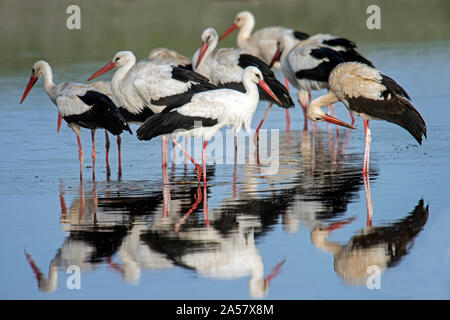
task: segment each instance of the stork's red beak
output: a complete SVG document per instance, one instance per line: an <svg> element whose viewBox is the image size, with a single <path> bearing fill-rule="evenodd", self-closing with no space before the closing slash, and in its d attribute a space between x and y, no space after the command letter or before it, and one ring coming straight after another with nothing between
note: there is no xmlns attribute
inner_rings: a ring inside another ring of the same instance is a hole
<svg viewBox="0 0 450 320"><path fill-rule="evenodd" d="M238 25L234 23L220 36L219 41L223 40L225 38L235 30L238 28Z"/></svg>
<svg viewBox="0 0 450 320"><path fill-rule="evenodd" d="M260 80L262 81L259 81L258 85L272 97L278 104L282 105L282 104L270 88L264 80Z"/></svg>
<svg viewBox="0 0 450 320"><path fill-rule="evenodd" d="M195 68L197 69L208 47L208 43L207 42L203 42L200 50L199 56L197 60Z"/></svg>
<svg viewBox="0 0 450 320"><path fill-rule="evenodd" d="M281 51L277 49L276 53L275 54L270 63L270 67L273 68L271 67L275 64L274 63L278 61L281 55Z"/></svg>
<svg viewBox="0 0 450 320"><path fill-rule="evenodd" d="M114 62L112 61L110 62L100 69L87 80L88 81L89 81L107 72L112 69L116 66Z"/></svg>
<svg viewBox="0 0 450 320"><path fill-rule="evenodd" d="M324 117L324 121L326 121L333 124L338 125L352 129L356 129L355 127L340 120L327 114Z"/></svg>
<svg viewBox="0 0 450 320"><path fill-rule="evenodd" d="M23 102L30 91L31 89L34 85L38 78L33 76L33 74L32 74L27 85L20 102L20 105Z"/></svg>
<svg viewBox="0 0 450 320"><path fill-rule="evenodd" d="M63 117L62 119L62 117L60 113L58 111L58 116L57 129L57 133L59 133Z"/></svg>

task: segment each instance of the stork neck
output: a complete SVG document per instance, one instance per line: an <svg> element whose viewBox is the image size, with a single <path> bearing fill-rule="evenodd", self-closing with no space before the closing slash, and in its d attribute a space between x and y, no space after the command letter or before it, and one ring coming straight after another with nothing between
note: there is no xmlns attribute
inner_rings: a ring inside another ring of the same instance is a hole
<svg viewBox="0 0 450 320"><path fill-rule="evenodd" d="M256 105L259 98L259 92L256 83L245 77L243 83L246 90L246 94L250 97L252 101L256 101Z"/></svg>
<svg viewBox="0 0 450 320"><path fill-rule="evenodd" d="M250 37L255 25L255 21L253 16L249 15L245 22L240 29L237 38L237 43L239 48L242 48L249 41Z"/></svg>
<svg viewBox="0 0 450 320"><path fill-rule="evenodd" d="M119 82L124 79L127 74L136 63L136 59L134 55L133 55L129 61L125 64L119 67L112 78L112 82L113 84L117 84Z"/></svg>
<svg viewBox="0 0 450 320"><path fill-rule="evenodd" d="M336 95L332 92L328 92L328 93L313 100L307 108L307 114L310 119L312 115L316 113L318 109L320 109L325 106L338 102L339 100Z"/></svg>
<svg viewBox="0 0 450 320"><path fill-rule="evenodd" d="M210 56L212 52L216 49L218 43L218 39L217 37L213 37L211 41L208 43L208 47L203 57L203 60L207 60Z"/></svg>
<svg viewBox="0 0 450 320"><path fill-rule="evenodd" d="M47 93L48 92L55 86L55 85L53 81L53 73L51 67L48 65L43 68L43 73L42 78L43 76L44 87Z"/></svg>
<svg viewBox="0 0 450 320"><path fill-rule="evenodd" d="M295 44L294 40L290 37L285 37L283 51L280 57L280 63L283 63L285 60L287 56L293 48L294 48Z"/></svg>

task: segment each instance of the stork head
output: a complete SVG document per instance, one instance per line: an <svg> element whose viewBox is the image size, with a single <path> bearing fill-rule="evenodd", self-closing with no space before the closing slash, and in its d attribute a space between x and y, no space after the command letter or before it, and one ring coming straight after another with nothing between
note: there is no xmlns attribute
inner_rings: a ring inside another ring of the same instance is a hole
<svg viewBox="0 0 450 320"><path fill-rule="evenodd" d="M248 11L240 11L236 16L234 20L234 23L237 27L238 28L242 27L245 24L249 22L247 21L254 21L254 17L252 13Z"/></svg>
<svg viewBox="0 0 450 320"><path fill-rule="evenodd" d="M36 82L40 77L45 76L50 73L51 73L51 69L49 64L45 61L41 60L36 62L33 66L30 78L22 97L20 103L22 103Z"/></svg>
<svg viewBox="0 0 450 320"><path fill-rule="evenodd" d="M277 41L277 49L271 61L270 66L272 68L273 64L279 60L281 55L284 51L289 51L294 47L295 43L293 37L287 32L286 32L281 35Z"/></svg>
<svg viewBox="0 0 450 320"><path fill-rule="evenodd" d="M324 96L313 100L307 107L307 117L311 120L315 122L319 122L324 121L337 125L338 125L352 129L356 129L356 128L349 124L345 122L327 114L322 110L322 107L326 107L329 103L322 103L323 97L326 97ZM335 103L332 101L330 101L330 103Z"/></svg>
<svg viewBox="0 0 450 320"><path fill-rule="evenodd" d="M112 60L99 70L91 76L88 80L89 81L103 74L116 67L120 67L129 64L133 64L137 61L134 55L131 51L118 51L114 56Z"/></svg>
<svg viewBox="0 0 450 320"><path fill-rule="evenodd" d="M254 17L252 13L248 11L242 11L237 14L232 25L220 36L219 41L221 41L238 28L239 28L245 25L249 26L253 28L255 21Z"/></svg>
<svg viewBox="0 0 450 320"><path fill-rule="evenodd" d="M265 91L276 101L281 105L281 103L279 100L264 80L262 73L258 68L251 66L250 66L244 69L244 82L246 78L255 83L259 86Z"/></svg>
<svg viewBox="0 0 450 320"><path fill-rule="evenodd" d="M213 28L208 28L203 31L203 32L201 36L202 45L200 51L195 67L197 69L208 48L211 47L215 47L217 44L218 39L218 35L215 29Z"/></svg>

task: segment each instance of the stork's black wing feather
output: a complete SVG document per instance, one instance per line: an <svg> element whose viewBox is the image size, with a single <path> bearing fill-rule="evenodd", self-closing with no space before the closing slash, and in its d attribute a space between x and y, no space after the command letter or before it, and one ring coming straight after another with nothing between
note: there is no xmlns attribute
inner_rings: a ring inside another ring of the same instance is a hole
<svg viewBox="0 0 450 320"><path fill-rule="evenodd" d="M143 125L140 126L137 131L137 136L139 140L150 140L155 137L161 135L174 133L177 130L189 130L194 129L197 123L201 123L201 127L208 127L213 126L217 124L217 120L215 119L200 117L192 117L183 115L179 113L176 110L171 112L162 112L148 118Z"/></svg>
<svg viewBox="0 0 450 320"><path fill-rule="evenodd" d="M256 57L249 54L240 54L239 61L238 65L244 69L249 66L254 66L260 70L264 78L264 80L270 88L281 103L281 107L287 108L295 106L291 98L288 91L283 84L282 84L276 79L275 75L270 66L260 59ZM259 87L260 100L263 100L278 104L274 99L263 90ZM226 86L226 83L221 85Z"/></svg>
<svg viewBox="0 0 450 320"><path fill-rule="evenodd" d="M174 66L172 70L172 78L179 81L186 82L190 81L201 84L205 86L212 86L210 80L206 77L192 70L192 66Z"/></svg>
<svg viewBox="0 0 450 320"><path fill-rule="evenodd" d="M311 36L308 34L303 32L297 31L293 31L293 34L296 39L302 41L307 39Z"/></svg>
<svg viewBox="0 0 450 320"><path fill-rule="evenodd" d="M76 122L84 127L92 128L104 128L114 135L119 135L125 130L132 134L132 132L125 119L113 101L106 95L97 91L89 90L82 96L78 96L84 103L93 107L83 114L64 117L67 122Z"/></svg>
<svg viewBox="0 0 450 320"><path fill-rule="evenodd" d="M322 43L329 46L333 47L337 47L340 46L349 49L354 49L357 47L355 43L352 41L345 38L336 38L332 39L324 40Z"/></svg>
<svg viewBox="0 0 450 320"><path fill-rule="evenodd" d="M336 51L332 49L325 47L319 47L321 48L311 49L310 55L318 60L323 60L320 64L313 68L309 69L300 70L296 72L296 77L299 79L306 79L315 81L328 82L329 74L336 66L344 61L341 55Z"/></svg>
<svg viewBox="0 0 450 320"><path fill-rule="evenodd" d="M425 121L420 114L410 102L401 95L396 94L396 89L392 90L388 87L382 94L382 99L379 100L369 99L362 97L355 97L347 99L352 110L359 113L363 113L373 117L397 124L407 130L417 141L420 145L422 142L422 134L425 138L427 137Z"/></svg>

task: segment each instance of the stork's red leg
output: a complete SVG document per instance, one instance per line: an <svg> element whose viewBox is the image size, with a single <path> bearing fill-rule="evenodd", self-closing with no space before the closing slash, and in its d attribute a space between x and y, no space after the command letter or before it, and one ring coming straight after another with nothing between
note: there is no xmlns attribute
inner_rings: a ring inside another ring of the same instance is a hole
<svg viewBox="0 0 450 320"><path fill-rule="evenodd" d="M164 135L162 137L161 135L162 143L162 167L167 167L167 155L168 141L168 137Z"/></svg>
<svg viewBox="0 0 450 320"><path fill-rule="evenodd" d="M368 174L367 175L363 175L364 185L365 189L366 201L367 210L366 227L371 227L372 225L373 206L373 202L371 193L370 184L370 178Z"/></svg>
<svg viewBox="0 0 450 320"><path fill-rule="evenodd" d="M301 104L302 109L304 116L304 126L303 130L308 130L308 121L306 108L307 106L303 104Z"/></svg>
<svg viewBox="0 0 450 320"><path fill-rule="evenodd" d="M266 110L264 115L256 130L256 135L258 142L259 140L259 131L262 125L265 120L265 119L270 111L273 104L274 103L270 103Z"/></svg>
<svg viewBox="0 0 450 320"><path fill-rule="evenodd" d="M63 117L62 119L62 117L60 113L58 112L57 128L57 133L59 133Z"/></svg>
<svg viewBox="0 0 450 320"><path fill-rule="evenodd" d="M289 109L285 109L286 119L286 131L289 132L290 130L290 116ZM288 78L284 77L285 86L288 92L290 91Z"/></svg>
<svg viewBox="0 0 450 320"><path fill-rule="evenodd" d="M79 133L76 133L77 137L77 140L79 152L80 172L80 180L82 180L82 176L83 162L83 154L81 142L80 138Z"/></svg>
<svg viewBox="0 0 450 320"><path fill-rule="evenodd" d="M204 192L203 198L204 204L204 209L203 207L205 222L206 220L206 225L209 226L208 210L207 203L207 195L206 176L206 150L208 142L206 141L205 141L203 146L202 157L203 172Z"/></svg>
<svg viewBox="0 0 450 320"><path fill-rule="evenodd" d="M201 167L187 151L176 141L175 137L172 137L172 140L173 144L177 146L185 155L185 156L189 158L191 162L195 165L197 173L197 177L200 182L201 174Z"/></svg>
<svg viewBox="0 0 450 320"><path fill-rule="evenodd" d="M206 184L206 150L208 142L206 140L203 145L202 156L203 175L203 180L205 186Z"/></svg>
<svg viewBox="0 0 450 320"><path fill-rule="evenodd" d="M117 135L117 139L118 155L118 163L119 172L118 174L120 178L122 174L121 159L121 139L120 135Z"/></svg>
<svg viewBox="0 0 450 320"><path fill-rule="evenodd" d="M304 116L304 126L303 130L307 130L308 128L308 122L307 111L306 109L309 102L308 98L309 97L305 95L306 92L302 90L299 90L297 96L299 102L302 108L302 109ZM309 92L308 94L310 94Z"/></svg>
<svg viewBox="0 0 450 320"><path fill-rule="evenodd" d="M92 162L93 176L94 181L95 179L95 166L96 156L95 139L95 130L91 130L92 148Z"/></svg>
<svg viewBox="0 0 450 320"><path fill-rule="evenodd" d="M369 166L370 150L371 138L371 134L369 126L369 122L368 120L364 120L365 138L365 143L364 160L363 171L363 175L365 175L369 173Z"/></svg>
<svg viewBox="0 0 450 320"><path fill-rule="evenodd" d="M355 122L355 118L352 112L349 110L349 113L352 121L351 124L353 126Z"/></svg>
<svg viewBox="0 0 450 320"><path fill-rule="evenodd" d="M106 167L107 175L109 178L110 174L109 155L110 142L108 133L105 129L105 139L106 159Z"/></svg>

